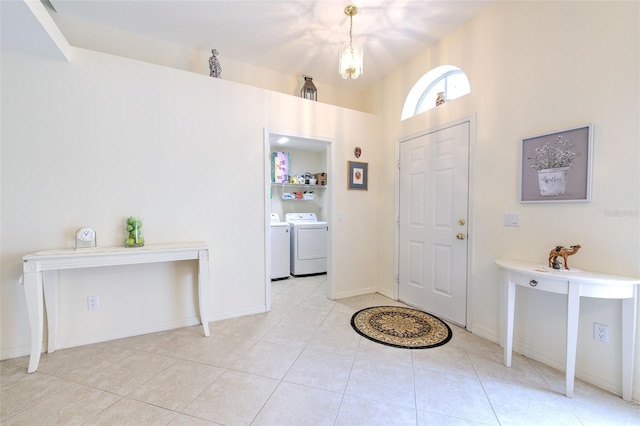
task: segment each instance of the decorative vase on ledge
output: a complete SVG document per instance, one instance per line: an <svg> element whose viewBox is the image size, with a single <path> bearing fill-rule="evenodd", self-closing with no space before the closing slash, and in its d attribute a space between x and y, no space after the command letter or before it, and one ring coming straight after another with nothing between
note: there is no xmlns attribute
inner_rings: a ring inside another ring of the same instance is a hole
<svg viewBox="0 0 640 426"><path fill-rule="evenodd" d="M126 234L125 243L125 247L140 247L144 246L144 239L141 228L142 228L142 218L138 217L128 217L125 222Z"/></svg>

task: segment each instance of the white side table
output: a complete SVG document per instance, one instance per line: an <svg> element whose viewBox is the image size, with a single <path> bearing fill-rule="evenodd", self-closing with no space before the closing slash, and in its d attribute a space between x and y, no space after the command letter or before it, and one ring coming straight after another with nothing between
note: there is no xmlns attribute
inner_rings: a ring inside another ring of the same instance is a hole
<svg viewBox="0 0 640 426"><path fill-rule="evenodd" d="M58 270L176 261L198 260L198 298L200 317L205 336L209 336L209 327L206 315L206 291L209 279L208 272L208 248L203 242L183 243L151 244L136 248L114 247L103 247L76 249L65 249L41 251L23 256L24 288L31 332L31 349L28 373L36 372L42 351L43 320L45 304L48 326L48 353L54 352L56 348L58 328Z"/></svg>
<svg viewBox="0 0 640 426"><path fill-rule="evenodd" d="M511 366L515 309L516 290L518 286L526 287L535 290L567 295L566 387L566 397L573 397L578 326L580 297L589 297L605 299L622 299L622 395L624 400L631 401L633 375L637 311L638 285L640 285L640 278L631 278L583 271L555 270L538 264L508 259L496 259L496 263L504 272L504 283L506 287L506 304L503 308L506 314L504 330L504 362L507 367Z"/></svg>

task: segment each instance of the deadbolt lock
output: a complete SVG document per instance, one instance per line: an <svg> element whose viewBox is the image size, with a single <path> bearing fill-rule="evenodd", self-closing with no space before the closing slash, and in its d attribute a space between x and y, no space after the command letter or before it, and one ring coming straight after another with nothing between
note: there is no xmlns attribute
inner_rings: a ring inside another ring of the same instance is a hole
<svg viewBox="0 0 640 426"><path fill-rule="evenodd" d="M466 222L464 219L460 218L458 221L459 225L464 226Z"/></svg>
<svg viewBox="0 0 640 426"><path fill-rule="evenodd" d="M456 236L457 239L460 240L464 240L465 238L465 234L463 233L458 233Z"/></svg>

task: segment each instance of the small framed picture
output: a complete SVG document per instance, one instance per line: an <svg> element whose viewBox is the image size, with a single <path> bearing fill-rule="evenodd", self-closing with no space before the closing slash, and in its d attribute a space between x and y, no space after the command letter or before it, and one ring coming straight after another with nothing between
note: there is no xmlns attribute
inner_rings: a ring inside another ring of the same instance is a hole
<svg viewBox="0 0 640 426"><path fill-rule="evenodd" d="M348 161L347 169L348 177L348 189L359 190L368 190L368 163Z"/></svg>
<svg viewBox="0 0 640 426"><path fill-rule="evenodd" d="M520 167L520 203L569 202L589 202L591 198L591 189L593 130L593 126L591 124L555 132L533 136L522 140Z"/></svg>

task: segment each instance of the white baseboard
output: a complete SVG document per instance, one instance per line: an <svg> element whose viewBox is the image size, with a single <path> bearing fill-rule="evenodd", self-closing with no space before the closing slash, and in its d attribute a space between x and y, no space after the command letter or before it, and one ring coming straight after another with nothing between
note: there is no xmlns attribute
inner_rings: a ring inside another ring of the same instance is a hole
<svg viewBox="0 0 640 426"><path fill-rule="evenodd" d="M0 360L12 359L28 355L30 354L30 345L21 346L10 348L0 350Z"/></svg>
<svg viewBox="0 0 640 426"><path fill-rule="evenodd" d="M377 293L389 298L393 300L397 300L394 297L393 290L390 292L383 289L377 288L376 291Z"/></svg>
<svg viewBox="0 0 640 426"><path fill-rule="evenodd" d="M531 346L514 339L513 345L514 351L548 366L562 372L566 372L566 358L555 356L538 350ZM586 370L576 366L575 377L576 378L617 395L622 395L622 386L621 382L616 381L611 377L602 375L595 369ZM632 400L638 400L638 393L632 395Z"/></svg>
<svg viewBox="0 0 640 426"><path fill-rule="evenodd" d="M491 329L484 328L480 326L473 326L470 330L473 334L477 336L495 343L501 344L499 335L495 331Z"/></svg>
<svg viewBox="0 0 640 426"><path fill-rule="evenodd" d="M352 297L374 293L378 292L376 287L371 287L369 288L368 288L353 290L336 294L336 300Z"/></svg>
<svg viewBox="0 0 640 426"><path fill-rule="evenodd" d="M566 371L566 359L562 357L558 357L557 354L551 354L541 351L534 347L520 341L514 338L513 345L513 350L516 352L562 372ZM597 370L587 370L576 367L576 372L575 377L588 383L617 395L621 395L621 383L614 380L610 377L599 375ZM474 327L472 333L479 337L483 338L496 343L501 344L500 337L494 330L487 329L480 327ZM631 398L635 401L640 400L640 390L635 390Z"/></svg>
<svg viewBox="0 0 640 426"><path fill-rule="evenodd" d="M198 316L184 319L173 321L152 324L148 326L114 331L100 334L94 334L77 338L59 339L57 343L56 350L69 348L104 342L118 339L164 331L185 327L200 325L200 320ZM208 321L210 322L266 312L265 306L262 305L240 311L228 312L208 317ZM0 360L11 359L30 355L30 345L24 345L11 348L7 348L0 350ZM43 351L48 351L46 337L43 344Z"/></svg>
<svg viewBox="0 0 640 426"><path fill-rule="evenodd" d="M90 336L85 336L77 338L61 339L57 342L56 350L69 348L119 339L158 332L200 324L200 319L194 317L181 320L154 324L149 326L115 331L101 334L94 334ZM0 350L0 360L10 359L30 355L30 344L17 347ZM48 351L47 342L44 338L43 345L43 351Z"/></svg>
<svg viewBox="0 0 640 426"><path fill-rule="evenodd" d="M209 322L212 322L244 316L264 313L267 312L265 305L260 305L258 306L238 311L227 312L211 316L208 317Z"/></svg>
<svg viewBox="0 0 640 426"><path fill-rule="evenodd" d="M58 340L56 349L63 349L119 339L164 331L201 324L199 318L193 317L185 319L154 324L147 326L130 329L121 330L95 335L85 336L78 338L62 339Z"/></svg>

